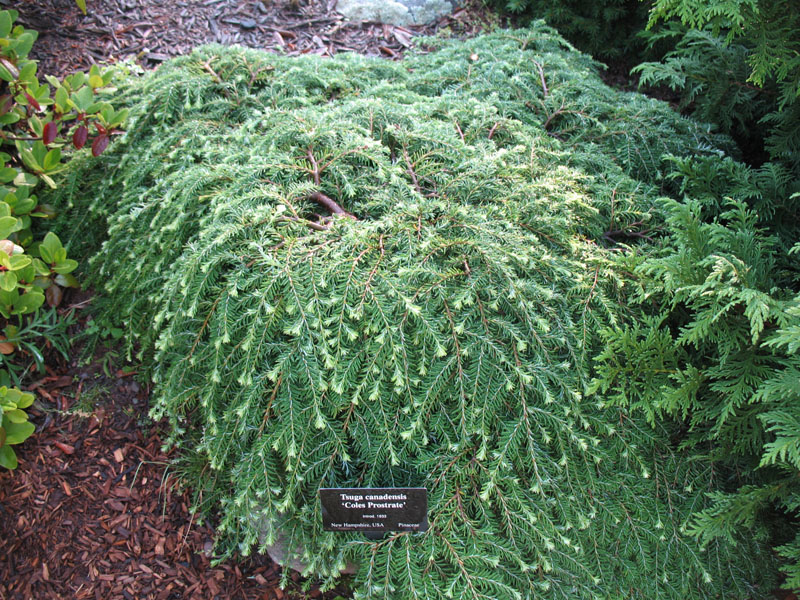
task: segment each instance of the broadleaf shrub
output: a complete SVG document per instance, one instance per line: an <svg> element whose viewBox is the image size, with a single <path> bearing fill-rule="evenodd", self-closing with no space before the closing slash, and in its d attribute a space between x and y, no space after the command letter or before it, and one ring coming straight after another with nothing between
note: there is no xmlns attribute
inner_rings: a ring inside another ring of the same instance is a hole
<svg viewBox="0 0 800 600"><path fill-rule="evenodd" d="M500 32L465 42L431 40L439 50L394 64L356 56L286 58L251 50L209 47L170 62L121 91L121 101L133 104L131 130L98 164L78 163L56 195L83 218L60 226L71 247L92 258L92 281L108 295L104 318L121 320L130 352L140 357L157 386L151 415L171 423L170 442L181 448L183 478L195 489L198 508L219 511L220 553L262 551L278 539L330 586L348 562L359 565L353 589L358 598L755 598L769 596L775 572L763 529L701 543L686 533L692 515L712 505L707 490L724 490L728 473L672 447L679 430L668 425L651 428L644 418L589 391L591 358L602 349L598 333L634 318L627 290L637 288L624 247L647 252L671 213L660 196L667 152L704 159L720 154L729 143L658 102L604 87L590 59L574 51L551 29L538 22L527 30ZM421 486L428 487L430 529L424 534L398 533L373 541L354 533L323 533L317 494L319 487ZM106 236L100 251L87 229Z"/></svg>
<svg viewBox="0 0 800 600"><path fill-rule="evenodd" d="M31 369L44 370L42 339L65 355L67 317L59 319L53 309L60 303L64 288L78 286L72 273L79 264L70 258L57 235L49 231L40 239L33 219L51 219L55 213L54 207L40 202L36 192L42 183L55 188L53 177L63 169L69 143L67 134L70 129L87 137L89 126L98 131L95 140L109 137L125 120L127 111L117 111L99 97L98 91L110 82L111 72L102 73L95 65L88 75L78 72L62 80L47 76L47 83L41 83L37 76L37 63L26 58L37 36L36 32L15 24L18 13L4 10L0 14L0 330L0 466L15 468L18 460L10 445L21 443L34 431L24 411L33 401L16 387ZM52 310L46 314L38 312L46 302Z"/></svg>

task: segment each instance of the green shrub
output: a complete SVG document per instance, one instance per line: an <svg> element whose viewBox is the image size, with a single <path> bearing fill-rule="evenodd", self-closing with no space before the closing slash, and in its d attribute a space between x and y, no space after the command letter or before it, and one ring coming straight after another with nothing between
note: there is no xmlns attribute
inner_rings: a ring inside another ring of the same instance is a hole
<svg viewBox="0 0 800 600"><path fill-rule="evenodd" d="M751 163L760 163L768 158L790 166L794 170L800 168L800 28L800 4L797 0L725 2L702 2L694 0L656 0L651 13L649 28L661 20L679 20L688 30L661 62L642 63L633 70L640 73L642 85L666 85L682 94L683 105L701 119L717 124L721 131L736 135Z"/></svg>
<svg viewBox="0 0 800 600"><path fill-rule="evenodd" d="M607 348L600 357L598 386L623 406L634 407L656 424L674 418L688 430L682 441L697 454L708 455L732 474L726 486L709 494L714 503L695 516L688 529L702 542L745 530L766 530L784 561L787 588L800 588L800 489L797 478L800 461L800 364L797 351L800 344L800 262L797 258L800 235L800 68L798 37L800 9L796 1L730 3L656 0L649 25L666 18L685 27L674 50L661 63L645 63L636 68L644 85L665 84L683 94L683 108L713 123L740 142L743 157L758 169L720 157L672 158L671 176L687 202L671 206L667 226L668 242L662 251L630 266L641 279L640 302L649 319L632 321L604 332Z"/></svg>
<svg viewBox="0 0 800 600"><path fill-rule="evenodd" d="M63 148L70 144L79 149L88 141L90 126L97 130L92 143L93 154L98 155L104 150L115 130L125 120L125 111L117 111L96 97L97 90L109 82L110 74L103 74L94 66L88 76L79 72L60 81L50 76L43 85L36 76L37 64L26 58L37 36L36 32L14 25L17 11L0 11L0 330L0 394L3 398L0 408L0 466L15 468L18 460L10 445L22 443L34 430L23 409L30 405L32 398L9 385L19 385L25 374L35 366L43 371L42 338L64 354L64 332L69 320L63 318L60 323L54 311L43 315L37 311L47 302L51 308L59 305L64 288L78 285L72 274L78 263L69 258L58 237L52 231L36 242L34 218L51 218L55 211L51 206L39 202L35 192L41 181L54 188L53 176L63 168Z"/></svg>
<svg viewBox="0 0 800 600"><path fill-rule="evenodd" d="M107 232L107 239L91 263L93 281L108 294L104 318L121 319L130 352L137 352L157 384L152 415L169 419L172 442L182 449L182 471L203 510L218 509L221 552L262 550L279 536L329 585L348 561L361 565L354 584L357 598L753 598L769 596L775 569L759 535L710 539L704 548L685 532L692 514L711 505L704 492L725 486L710 462L671 448L674 427L650 428L643 419L588 393L590 358L601 349L597 332L631 318L627 292L637 284L618 258L620 242L647 244L665 217L658 194L665 151L708 157L720 151L706 128L675 115L663 104L610 90L600 82L591 62L540 23L527 30L499 33L466 42L431 41L441 49L394 64L355 56L286 58L250 50L207 47L131 83L120 98L133 104L131 130L101 161L73 171L57 193L82 219L61 225L74 250L96 252L89 230ZM425 534L396 533L375 541L354 533L323 533L317 489L334 486L427 486L430 528Z"/></svg>
<svg viewBox="0 0 800 600"><path fill-rule="evenodd" d="M651 317L606 330L606 348L599 357L599 390L620 405L640 410L653 423L663 424L664 416L677 418L689 428L682 442L701 455L707 455L734 474L724 488L709 494L714 503L694 517L689 530L703 542L747 529L756 530L769 525L773 541L787 559L788 587L800 586L800 530L795 519L800 502L800 353L800 263L797 259L800 235L800 184L791 172L770 163L756 170L727 159L674 159L674 174L690 202L669 204L669 242L660 252L634 264L641 285L639 301Z"/></svg>
<svg viewBox="0 0 800 600"><path fill-rule="evenodd" d="M578 0L560 0L553 2L542 0L492 0L490 3L501 12L510 13L523 20L541 19L557 29L572 44L595 57L606 59L620 59L636 53L641 50L643 44L635 35L646 26L649 3L638 0L604 0L600 2L582 2Z"/></svg>

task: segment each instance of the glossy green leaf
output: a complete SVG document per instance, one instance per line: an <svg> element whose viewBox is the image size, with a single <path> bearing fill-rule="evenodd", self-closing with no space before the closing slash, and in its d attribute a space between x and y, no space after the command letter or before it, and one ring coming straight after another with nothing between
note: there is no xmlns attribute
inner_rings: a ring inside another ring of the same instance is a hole
<svg viewBox="0 0 800 600"><path fill-rule="evenodd" d="M5 167L0 169L0 183L7 183L13 181L17 174L17 170L13 168L9 167Z"/></svg>
<svg viewBox="0 0 800 600"><path fill-rule="evenodd" d="M60 240L57 235L52 232L48 232L39 247L39 251L43 260L47 263L55 263L58 259L58 254L63 248Z"/></svg>
<svg viewBox="0 0 800 600"><path fill-rule="evenodd" d="M35 426L29 422L19 423L7 422L5 419L2 424L6 431L6 444L11 445L23 443L35 430Z"/></svg>
<svg viewBox="0 0 800 600"><path fill-rule="evenodd" d="M30 52L38 34L33 31L27 31L16 39L13 45L15 51L19 57L26 57Z"/></svg>
<svg viewBox="0 0 800 600"><path fill-rule="evenodd" d="M33 265L37 275L45 276L49 276L51 273L49 266L39 258L33 258Z"/></svg>
<svg viewBox="0 0 800 600"><path fill-rule="evenodd" d="M55 95L55 101L56 105L60 112L66 112L69 95L66 89L62 86L57 88Z"/></svg>
<svg viewBox="0 0 800 600"><path fill-rule="evenodd" d="M34 282L36 275L36 270L32 262L23 268L16 271L18 279L21 285L28 285Z"/></svg>
<svg viewBox="0 0 800 600"><path fill-rule="evenodd" d="M0 466L13 470L18 466L17 458L14 451L9 445L4 445L0 447Z"/></svg>
<svg viewBox="0 0 800 600"><path fill-rule="evenodd" d="M58 274L55 278L55 283L63 287L71 287L75 288L79 287L79 283L77 279L71 274Z"/></svg>
<svg viewBox="0 0 800 600"><path fill-rule="evenodd" d="M71 98L80 112L85 112L94 102L94 95L90 87L81 87L79 90L73 93Z"/></svg>
<svg viewBox="0 0 800 600"><path fill-rule="evenodd" d="M13 111L0 116L0 125L10 125L15 123L19 121L22 117L15 111ZM3 79L3 68L0 64L0 79Z"/></svg>
<svg viewBox="0 0 800 600"><path fill-rule="evenodd" d="M36 311L42 306L45 300L45 296L38 288L34 288L19 297L16 302L13 303L12 314L28 314Z"/></svg>
<svg viewBox="0 0 800 600"><path fill-rule="evenodd" d="M18 230L18 218L11 216L0 217L0 239L6 239L14 232Z"/></svg>
<svg viewBox="0 0 800 600"><path fill-rule="evenodd" d="M43 163L44 169L48 171L55 169L60 164L61 158L61 150L58 148L54 148L50 150L44 158Z"/></svg>
<svg viewBox="0 0 800 600"><path fill-rule="evenodd" d="M27 392L23 392L20 397L20 398L17 402L17 407L21 409L27 408L33 404L34 400L34 394Z"/></svg>
<svg viewBox="0 0 800 600"><path fill-rule="evenodd" d="M31 82L35 81L37 65L34 61L28 61L20 70L19 77L20 82Z"/></svg>
<svg viewBox="0 0 800 600"><path fill-rule="evenodd" d="M78 261L71 259L66 259L62 261L59 261L53 269L56 273L64 275L68 274L75 270L78 266Z"/></svg>
<svg viewBox="0 0 800 600"><path fill-rule="evenodd" d="M4 38L8 37L11 31L13 23L10 14L6 11L0 11L0 37Z"/></svg>
<svg viewBox="0 0 800 600"><path fill-rule="evenodd" d="M18 281L16 274L12 271L7 271L3 272L0 272L0 289L10 291L15 289Z"/></svg>
<svg viewBox="0 0 800 600"><path fill-rule="evenodd" d="M31 258L23 254L16 254L9 257L10 270L14 271L18 271L26 267L31 264Z"/></svg>
<svg viewBox="0 0 800 600"><path fill-rule="evenodd" d="M26 412L17 408L18 409L4 410L3 413L3 417L8 420L12 423L18 424L23 423L28 421L28 416Z"/></svg>
<svg viewBox="0 0 800 600"><path fill-rule="evenodd" d="M15 79L12 75L11 71L2 63L0 63L0 79L5 80L3 81L10 82L15 81Z"/></svg>

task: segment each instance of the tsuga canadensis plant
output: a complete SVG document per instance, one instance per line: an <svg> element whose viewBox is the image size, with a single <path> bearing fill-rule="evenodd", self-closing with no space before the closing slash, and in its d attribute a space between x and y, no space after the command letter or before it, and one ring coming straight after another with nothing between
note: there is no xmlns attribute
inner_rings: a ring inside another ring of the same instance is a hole
<svg viewBox="0 0 800 600"><path fill-rule="evenodd" d="M101 160L87 159L69 173L57 192L81 217L61 224L71 252L93 256L90 277L106 297L104 313L124 324L129 352L142 361L155 382L152 416L170 423L169 442L180 448L179 472L195 493L197 508L217 516L220 556L264 550L279 538L310 574L333 586L347 563L359 567L351 585L357 599L756 598L769 596L776 570L763 536L735 533L700 541L689 532L692 516L712 505L708 493L724 489L726 473L674 443L682 431L669 422L651 427L644 415L599 392L590 395L592 357L604 349L600 334L637 317L628 297L640 284L621 258L653 247L673 206L660 197L668 153L702 159L723 154L726 142L661 103L604 87L592 62L540 22L528 29L494 34L467 41L428 40L430 52L393 63L351 55L289 58L241 48L205 47L122 87L120 101L132 107L129 131ZM424 533L390 533L379 539L322 530L318 488L418 486L428 488L430 528Z"/></svg>

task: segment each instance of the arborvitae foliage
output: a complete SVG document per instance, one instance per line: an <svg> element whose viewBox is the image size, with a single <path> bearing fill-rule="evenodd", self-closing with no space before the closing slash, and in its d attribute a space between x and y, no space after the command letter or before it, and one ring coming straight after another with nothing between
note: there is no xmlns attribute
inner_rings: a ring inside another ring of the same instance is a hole
<svg viewBox="0 0 800 600"><path fill-rule="evenodd" d="M743 143L743 149L753 161L762 162L767 156L796 170L800 167L800 30L800 2L796 0L750 0L738 1L676 0L655 0L649 26L661 19L674 18L690 29L661 63L643 63L634 70L641 72L641 83L648 85L666 85L682 93L684 105L691 108L698 117L718 124L722 131L736 134Z"/></svg>
<svg viewBox="0 0 800 600"><path fill-rule="evenodd" d="M713 539L703 548L685 532L692 514L711 505L705 492L724 488L708 460L689 460L670 446L670 431L650 428L643 419L588 393L590 357L599 351L597 331L627 321L630 274L615 264L620 241L647 243L662 217L656 188L664 151L701 155L714 146L706 130L653 101L611 91L600 82L589 59L575 52L548 28L540 26L463 42L438 42L442 50L394 64L352 56L290 59L242 49L205 48L131 84L132 128L100 165L88 164L61 187L87 221L73 226L73 251L86 242L89 225L107 227L108 238L93 263L93 278L110 300L105 313L121 320L156 384L153 415L170 419L173 442L182 448L184 475L203 509L217 509L223 552L262 550L279 535L329 584L348 561L360 565L353 588L359 598L757 598L771 590L773 567L758 535ZM427 486L430 528L425 534L395 533L373 542L356 533L323 533L316 490L333 486Z"/></svg>
<svg viewBox="0 0 800 600"><path fill-rule="evenodd" d="M766 525L772 530L772 539L787 560L788 587L800 588L800 531L795 520L800 503L800 329L800 217L800 187L790 172L770 164L755 170L727 159L674 159L674 175L690 202L669 202L669 242L663 250L642 260L634 258L631 266L641 278L639 301L651 317L605 331L608 346L599 357L598 390L615 404L637 409L655 424L665 415L679 418L689 427L682 443L699 455L708 455L731 473L726 489L710 493L714 504L695 515L689 529L702 542L746 530L757 531Z"/></svg>

